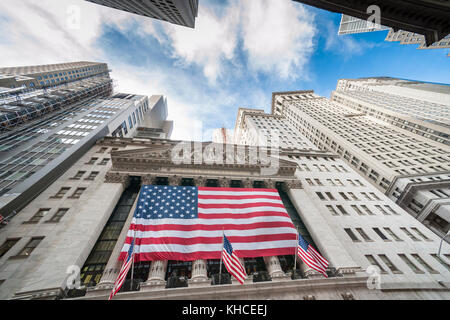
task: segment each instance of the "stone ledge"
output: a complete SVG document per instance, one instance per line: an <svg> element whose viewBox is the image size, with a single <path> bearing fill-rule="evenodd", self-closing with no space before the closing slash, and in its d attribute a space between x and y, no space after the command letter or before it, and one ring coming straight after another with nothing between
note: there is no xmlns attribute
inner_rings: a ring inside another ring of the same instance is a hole
<svg viewBox="0 0 450 320"><path fill-rule="evenodd" d="M308 279L277 281L271 281L247 284L242 285L238 284L181 288L134 292L122 293L118 293L114 299L119 300L128 300L132 299L149 300L158 300L163 299L174 300L183 299L187 300L206 299L249 299L253 296L266 293L270 294L285 291L290 293L294 291L321 289L341 289L346 291L350 288L361 288L367 290L367 277L350 277L346 278ZM103 300L108 298L108 295L99 295L70 299L71 300Z"/></svg>

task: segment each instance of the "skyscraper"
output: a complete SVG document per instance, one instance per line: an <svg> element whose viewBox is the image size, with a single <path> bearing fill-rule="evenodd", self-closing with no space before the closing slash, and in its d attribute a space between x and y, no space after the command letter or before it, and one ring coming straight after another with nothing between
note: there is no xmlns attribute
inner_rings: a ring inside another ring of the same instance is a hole
<svg viewBox="0 0 450 320"><path fill-rule="evenodd" d="M411 32L400 30L395 31L391 28L380 25L373 25L367 21L346 15L342 15L338 33L340 35L353 34L378 31L389 30L389 31L384 41L398 41L402 44L417 44L419 45L418 49L431 49L450 48L450 34L438 41L427 46L423 35Z"/></svg>
<svg viewBox="0 0 450 320"><path fill-rule="evenodd" d="M29 67L24 70L9 71L21 73L27 72L43 76L42 72L64 72L70 68L74 68L74 79L63 85L59 85L45 90L35 89L9 95L5 93L0 109L1 128L0 141L0 212L4 217L17 212L56 179L99 139L107 135L122 137L127 137L135 133L137 125L144 122L144 116L152 110L147 97L129 94L113 93L112 83L106 64L71 63L58 65ZM155 104L161 105L158 110L166 108L164 99L152 99ZM161 114L155 114L154 118L168 116L163 110ZM92 71L95 75L87 76Z"/></svg>
<svg viewBox="0 0 450 320"><path fill-rule="evenodd" d="M353 88L358 85L358 81L341 81L330 99L318 96L311 91L302 93L292 92L274 94L272 109L274 115L283 116L296 128L297 132L306 137L321 149L334 152L340 155L344 161L381 191L389 196L406 211L429 226L433 225L432 231L443 237L449 229L449 217L450 207L448 203L450 162L449 157L448 136L438 143L435 131L442 132L448 129L445 125L445 117L441 112L449 107L428 108L437 112L421 116L420 108L414 109L414 103L423 103L433 106L427 99L416 100L403 96L414 90L414 83L408 81L404 92L398 87L398 94L391 93L396 87L389 84L393 79L385 79L388 84L381 82L379 88L375 82L373 91L363 85ZM419 127L419 123L423 123L431 135L424 134L425 129ZM434 122L433 118L440 114L442 120ZM418 83L419 87L426 88L430 85ZM408 101L409 108L404 108L403 101ZM363 78L362 84L372 81ZM416 124L416 128L412 128L412 123Z"/></svg>
<svg viewBox="0 0 450 320"><path fill-rule="evenodd" d="M449 283L448 248L444 247L442 256L435 255L440 239L367 181L334 152L323 150L301 132L297 124L300 120L289 114L296 102L319 98L311 91L298 91L273 94L273 114L267 114L262 110L241 108L237 115L234 139L237 144L222 144L223 136L217 136L221 143L183 141L135 136L131 138L107 137L101 139L58 179L21 211L0 234L1 255L0 260L0 299L107 299L122 264L118 259L129 230L139 199L138 195L142 186L161 186L161 195L147 195L150 201L170 200L162 188L169 186L191 187L248 188L257 194L259 188L276 189L289 217L301 235L330 262L326 278L300 260L294 261L295 246L291 255L267 256L240 259L247 276L242 286L224 274L219 284L220 261L216 259L186 261L160 260L136 262L133 269L133 283L129 272L121 291L113 299L296 299L339 299L447 299L450 294ZM217 155L215 162L207 160L212 149L229 151ZM269 174L263 174L268 167L275 169ZM243 237L247 235L246 230L239 230ZM240 242L238 237L231 242ZM176 161L180 156L184 161Z"/></svg>
<svg viewBox="0 0 450 320"><path fill-rule="evenodd" d="M375 78L347 79L339 79L336 89L331 96L332 100L356 111L365 113L385 122L446 145L450 145L450 85L446 84L431 83L385 77L377 77Z"/></svg>
<svg viewBox="0 0 450 320"><path fill-rule="evenodd" d="M175 24L195 28L195 18L197 17L198 9L198 0L148 0L144 1L130 0L126 1L116 0L87 0L87 1L136 14L152 18L169 22Z"/></svg>
<svg viewBox="0 0 450 320"><path fill-rule="evenodd" d="M425 39L425 44L429 46L436 42L440 41L450 33L450 23L448 17L448 3L440 1L426 0L413 1L405 0L399 0L395 1L387 0L383 0L375 2L366 0L352 2L351 4L346 0L293 0L322 9L344 14L364 20L371 18L377 14L381 25L390 27L396 30L402 30L423 35ZM379 11L374 9L374 5Z"/></svg>
<svg viewBox="0 0 450 320"><path fill-rule="evenodd" d="M88 78L109 74L108 66L104 63L99 63L82 61L80 62L75 62L55 64L31 66L9 67L0 68L0 89L5 88L14 88L21 89L24 91L31 89L41 89L60 85Z"/></svg>

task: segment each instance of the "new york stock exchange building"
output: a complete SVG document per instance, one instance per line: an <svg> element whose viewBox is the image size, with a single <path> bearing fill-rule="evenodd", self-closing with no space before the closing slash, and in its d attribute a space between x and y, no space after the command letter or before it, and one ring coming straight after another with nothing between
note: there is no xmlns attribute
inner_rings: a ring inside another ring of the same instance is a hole
<svg viewBox="0 0 450 320"><path fill-rule="evenodd" d="M8 243L7 250L3 248L0 263L0 299L72 299L107 300L123 264L120 258L138 203L139 195L143 186L172 186L249 189L256 193L258 189L275 189L298 233L329 262L325 276L295 257L296 247L289 254L239 258L247 273L244 283L240 284L217 259L135 261L120 291L113 300L146 299L232 299L314 300L325 299L345 300L362 299L449 299L449 268L445 261L435 258L440 239L362 178L335 154L312 148L281 148L276 150L276 172L270 175L261 175L262 170L270 168L274 163L251 159L252 148L244 145L227 146L243 157L238 161L197 161L195 151L205 154L205 150L219 144L184 142L193 146L185 161L173 161L174 154L181 142L155 137L153 129L141 127L133 138L107 137L100 140L58 179L23 209L0 233L0 244ZM416 240L407 237L415 231ZM269 148L268 159L275 157ZM251 114L241 114L241 121ZM219 242L217 252L223 247Z"/></svg>

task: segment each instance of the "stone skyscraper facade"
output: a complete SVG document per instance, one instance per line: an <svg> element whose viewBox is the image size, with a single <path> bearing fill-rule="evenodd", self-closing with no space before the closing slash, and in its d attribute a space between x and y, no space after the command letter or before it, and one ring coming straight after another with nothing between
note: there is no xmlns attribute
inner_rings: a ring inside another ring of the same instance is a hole
<svg viewBox="0 0 450 320"><path fill-rule="evenodd" d="M168 22L175 24L193 28L195 27L195 21L198 11L198 0L147 0L143 1L135 0L121 1L123 0L87 0L87 1L136 14Z"/></svg>

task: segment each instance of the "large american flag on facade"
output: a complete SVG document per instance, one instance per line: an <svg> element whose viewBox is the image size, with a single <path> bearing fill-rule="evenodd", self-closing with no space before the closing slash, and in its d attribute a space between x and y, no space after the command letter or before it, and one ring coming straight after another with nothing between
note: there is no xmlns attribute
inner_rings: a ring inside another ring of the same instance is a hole
<svg viewBox="0 0 450 320"><path fill-rule="evenodd" d="M233 275L242 285L244 282L246 277L246 273L244 268L236 255L230 242L224 234L223 244L222 257L224 264L231 275Z"/></svg>
<svg viewBox="0 0 450 320"><path fill-rule="evenodd" d="M201 259L220 259L222 248L223 231L232 243L236 253L240 258L285 255L290 255L297 244L297 232L284 206L276 189L213 188L209 187L169 186L160 186L146 185L141 188L134 217L120 256L121 261L125 258L133 238L133 233L136 229L135 256L135 261L172 260L191 261Z"/></svg>
<svg viewBox="0 0 450 320"><path fill-rule="evenodd" d="M132 240L132 242L127 251L124 262L117 278L114 284L114 286L111 292L108 300L111 300L120 290L123 284L126 279L128 272L131 266L133 261L134 247L134 240Z"/></svg>
<svg viewBox="0 0 450 320"><path fill-rule="evenodd" d="M299 239L298 240L297 254L302 260L304 262L310 267L315 270L320 272L326 277L328 277L326 272L329 262L324 258L300 235L298 235Z"/></svg>

